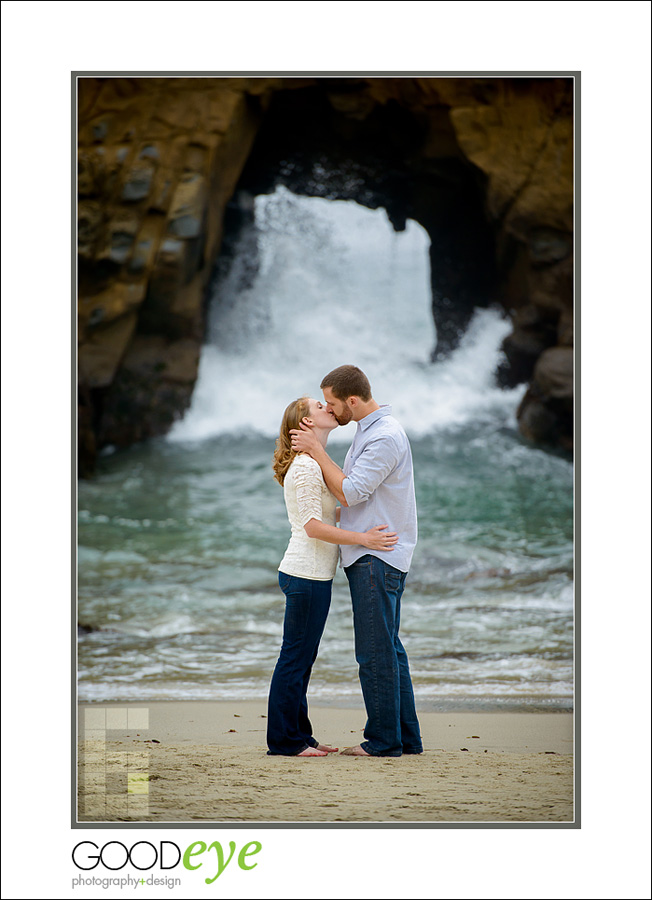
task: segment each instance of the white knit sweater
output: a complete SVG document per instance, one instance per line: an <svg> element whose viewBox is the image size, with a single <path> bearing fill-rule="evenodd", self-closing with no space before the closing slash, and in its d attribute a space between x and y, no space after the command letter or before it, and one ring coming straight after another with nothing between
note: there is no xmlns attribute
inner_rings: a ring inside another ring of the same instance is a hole
<svg viewBox="0 0 652 900"><path fill-rule="evenodd" d="M303 526L312 518L335 527L337 501L326 486L320 467L316 461L306 454L299 454L293 460L284 478L284 497L292 534L286 552L279 566L279 571L289 575L316 580L329 580L334 577L339 556L339 545L309 538Z"/></svg>

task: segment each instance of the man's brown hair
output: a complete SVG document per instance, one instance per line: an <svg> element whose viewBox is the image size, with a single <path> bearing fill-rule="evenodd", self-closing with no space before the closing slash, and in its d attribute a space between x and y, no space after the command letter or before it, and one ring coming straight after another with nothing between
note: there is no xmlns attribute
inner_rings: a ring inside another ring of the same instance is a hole
<svg viewBox="0 0 652 900"><path fill-rule="evenodd" d="M329 372L323 379L320 386L322 389L328 387L337 399L345 401L352 396L356 396L366 402L372 397L370 384L365 374L358 367L351 365L343 365Z"/></svg>

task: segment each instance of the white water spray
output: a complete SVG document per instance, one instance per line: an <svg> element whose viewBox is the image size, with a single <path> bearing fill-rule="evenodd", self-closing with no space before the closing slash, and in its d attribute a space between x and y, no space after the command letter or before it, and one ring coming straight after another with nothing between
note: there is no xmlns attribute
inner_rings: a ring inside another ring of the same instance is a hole
<svg viewBox="0 0 652 900"><path fill-rule="evenodd" d="M254 431L269 437L276 436L283 411L289 402L304 394L321 398L321 377L339 364L352 363L366 371L377 402L389 404L410 435L417 437L436 430L490 417L512 423L522 388L506 392L496 387L492 376L500 359L500 344L511 326L494 310L478 310L457 351L447 360L433 364L428 361L436 340L431 308L427 233L411 220L403 233L394 232L383 210L368 210L352 202L298 197L280 186L274 194L255 198L255 218L259 233L260 269L251 288L237 288L238 260L234 262L230 278L221 284L219 301L211 307L208 344L204 347L191 409L169 434L170 441L193 441L229 432ZM354 424L334 431L330 441L351 441Z"/></svg>

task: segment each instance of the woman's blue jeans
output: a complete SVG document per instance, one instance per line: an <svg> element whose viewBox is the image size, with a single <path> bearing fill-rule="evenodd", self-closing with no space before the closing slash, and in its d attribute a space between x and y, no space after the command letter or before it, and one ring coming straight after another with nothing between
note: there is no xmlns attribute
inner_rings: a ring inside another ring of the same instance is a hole
<svg viewBox="0 0 652 900"><path fill-rule="evenodd" d="M355 652L359 668L359 676L368 718L361 745L370 755L387 756L400 756L404 754L417 754L423 751L407 655L399 638L400 606L406 575L377 557L367 554L345 569L350 588L354 616Z"/></svg>
<svg viewBox="0 0 652 900"><path fill-rule="evenodd" d="M269 695L267 731L268 755L296 755L310 746L317 746L318 742L312 735L312 727L308 717L307 694L308 683L328 614L331 600L332 581L319 581L296 577L279 572L279 584L286 597L286 603L282 647L272 678Z"/></svg>

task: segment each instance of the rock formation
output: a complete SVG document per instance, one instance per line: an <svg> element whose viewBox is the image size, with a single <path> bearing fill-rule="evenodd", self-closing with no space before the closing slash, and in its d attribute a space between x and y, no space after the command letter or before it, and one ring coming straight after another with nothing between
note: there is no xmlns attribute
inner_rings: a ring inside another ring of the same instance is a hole
<svg viewBox="0 0 652 900"><path fill-rule="evenodd" d="M514 322L500 375L504 384L530 383L518 415L522 433L533 441L572 448L573 346L573 81L565 78L78 78L79 172L78 238L79 270L79 474L91 472L97 450L109 444L121 446L165 432L188 406L196 376L204 329L206 290L222 245L226 208L238 185L251 193L267 191L281 181L297 192L357 200L368 207L384 206L397 230L411 217L424 225L432 240L433 310L440 339L439 354L453 348L476 305L500 302Z"/></svg>

